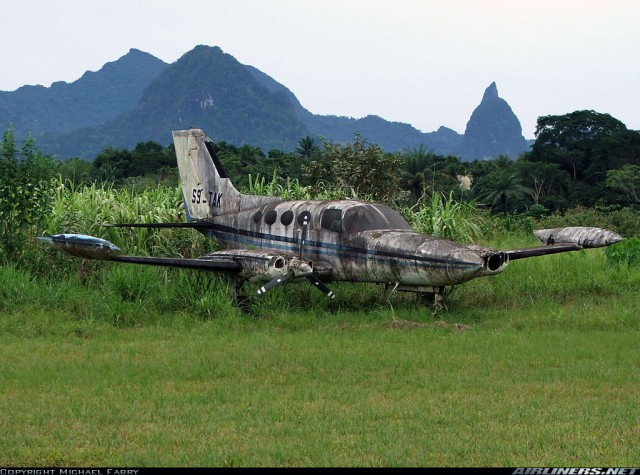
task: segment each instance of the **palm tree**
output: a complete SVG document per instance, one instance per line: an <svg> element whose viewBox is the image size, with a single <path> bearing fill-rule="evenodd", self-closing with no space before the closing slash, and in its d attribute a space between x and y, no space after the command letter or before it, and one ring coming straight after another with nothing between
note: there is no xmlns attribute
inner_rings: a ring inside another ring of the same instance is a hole
<svg viewBox="0 0 640 475"><path fill-rule="evenodd" d="M522 185L516 173L508 168L503 168L490 173L484 177L477 184L475 188L477 199L485 202L491 205L493 209L500 208L503 213L507 214L509 204L522 198L526 195L533 196L533 191Z"/></svg>
<svg viewBox="0 0 640 475"><path fill-rule="evenodd" d="M435 154L428 152L424 146L420 145L417 149L415 148L404 156L405 161L403 169L401 171L401 178L404 185L410 190L412 198L416 201L423 195L428 187L428 177L431 176L430 170L434 162Z"/></svg>
<svg viewBox="0 0 640 475"><path fill-rule="evenodd" d="M311 160L320 149L314 138L315 137L307 136L298 141L299 146L294 151L303 158L307 160Z"/></svg>
<svg viewBox="0 0 640 475"><path fill-rule="evenodd" d="M491 162L495 168L500 169L504 169L513 166L514 162L514 161L510 159L507 155L503 154L500 154Z"/></svg>

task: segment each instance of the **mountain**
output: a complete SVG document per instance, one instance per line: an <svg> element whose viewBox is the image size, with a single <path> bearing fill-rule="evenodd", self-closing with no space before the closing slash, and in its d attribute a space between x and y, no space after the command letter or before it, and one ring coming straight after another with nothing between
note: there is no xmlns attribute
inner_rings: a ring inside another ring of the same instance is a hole
<svg viewBox="0 0 640 475"><path fill-rule="evenodd" d="M513 159L517 158L520 153L528 148L528 144L522 133L521 124L506 101L498 96L497 86L494 81L485 91L480 105L473 111L465 131L461 156L467 158L491 159L501 154L506 155Z"/></svg>
<svg viewBox="0 0 640 475"><path fill-rule="evenodd" d="M258 146L266 151L272 149L293 150L300 138L310 134L295 112L294 105L286 94L280 91L271 91L255 78L253 72L217 47L197 46L164 70L148 85L135 108L103 124L60 135L47 135L38 140L43 150L51 151L59 157L78 156L91 159L107 146L112 145L131 149L139 142L154 141L164 145L171 143L171 131L196 126L204 129L216 141L224 140L240 146L247 144Z"/></svg>
<svg viewBox="0 0 640 475"><path fill-rule="evenodd" d="M501 153L516 154L527 149L529 145L518 142L522 137L520 125L507 103L498 97L494 82L485 92L485 96L470 120L464 136L444 126L431 133L424 133L405 123L393 122L372 115L359 119L344 117L315 115L304 108L290 90L254 67L242 64L219 48L199 45L170 65L135 49L114 63L109 63L96 73L88 73L72 84L56 83L49 88L26 86L14 92L0 92L0 126L13 122L17 138L31 131L37 139L40 149L63 159L77 156L91 160L107 146L133 148L139 142L154 141L164 145L171 143L171 131L192 126L203 128L216 141L224 140L239 146L250 144L267 150L293 151L304 136L323 137L332 142L347 143L352 141L355 133L389 151L422 147L441 155L457 155L467 159L492 157Z"/></svg>
<svg viewBox="0 0 640 475"><path fill-rule="evenodd" d="M363 137L389 151L395 151L412 147L418 147L422 144L429 149L437 150L441 154L454 154L458 152L461 146L462 136L454 131L443 126L436 132L424 133L405 123L387 121L377 116L371 115L359 119L329 115L325 116L313 114L303 107L291 91L264 73L251 66L246 66L256 78L272 93L279 92L285 94L292 103L297 115L312 135L323 137L332 142L345 144L352 141L356 132L360 133Z"/></svg>
<svg viewBox="0 0 640 475"><path fill-rule="evenodd" d="M49 87L37 86L24 86L12 92L0 91L0 127L4 132L12 123L16 137L25 137L29 132L37 137L46 133L59 134L83 127L98 125L136 107L143 92L154 78L169 65L154 56L132 48L128 53L114 62L107 63L97 72L88 71L74 83L56 82Z"/></svg>

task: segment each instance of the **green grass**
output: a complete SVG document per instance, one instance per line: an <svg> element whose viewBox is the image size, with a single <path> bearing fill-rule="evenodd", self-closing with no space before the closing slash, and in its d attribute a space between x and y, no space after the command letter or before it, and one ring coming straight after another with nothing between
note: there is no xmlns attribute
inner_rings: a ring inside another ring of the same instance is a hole
<svg viewBox="0 0 640 475"><path fill-rule="evenodd" d="M5 432L0 445L0 465L230 466L478 466L637 465L638 415L638 384L637 333L493 330L460 332L429 326L407 329L376 325L325 328L295 332L230 326L211 321L189 331L152 328L104 332L98 337L3 338L2 393L0 405Z"/></svg>
<svg viewBox="0 0 640 475"><path fill-rule="evenodd" d="M640 268L610 266L601 251L595 250L512 262L506 272L496 277L477 279L455 289L447 298L447 308L435 319L408 294L394 294L386 300L375 285L331 284L338 297L331 301L305 283L281 287L261 298L253 296L245 313L231 305L224 280L201 273L112 264L43 278L11 266L0 267L0 466L637 466L640 435L640 359L637 354L640 325Z"/></svg>

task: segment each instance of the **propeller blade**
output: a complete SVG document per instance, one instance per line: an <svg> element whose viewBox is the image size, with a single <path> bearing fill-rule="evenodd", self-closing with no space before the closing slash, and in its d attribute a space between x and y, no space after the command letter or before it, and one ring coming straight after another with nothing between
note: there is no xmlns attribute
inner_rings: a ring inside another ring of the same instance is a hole
<svg viewBox="0 0 640 475"><path fill-rule="evenodd" d="M313 285L330 298L335 298L335 294L323 283L316 277L311 274L306 276L306 277Z"/></svg>
<svg viewBox="0 0 640 475"><path fill-rule="evenodd" d="M263 294L269 290L274 287L282 284L292 277L295 273L292 271L290 271L285 274L276 278L265 284L265 285L258 289L257 294Z"/></svg>
<svg viewBox="0 0 640 475"><path fill-rule="evenodd" d="M308 220L307 216L304 216L304 218L301 236L299 254L299 258L302 262L304 260L303 255L304 257L304 249L307 237Z"/></svg>

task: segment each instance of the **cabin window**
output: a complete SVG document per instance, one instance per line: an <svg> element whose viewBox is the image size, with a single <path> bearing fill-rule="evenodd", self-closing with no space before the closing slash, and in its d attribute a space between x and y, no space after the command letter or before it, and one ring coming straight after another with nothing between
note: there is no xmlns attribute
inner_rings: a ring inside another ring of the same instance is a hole
<svg viewBox="0 0 640 475"><path fill-rule="evenodd" d="M342 209L333 209L329 208L331 209L326 209L323 213L321 221L321 226L322 228L336 232L341 232L342 228Z"/></svg>
<svg viewBox="0 0 640 475"><path fill-rule="evenodd" d="M281 217L281 223L285 226L287 226L292 223L294 215L292 211L288 210L289 211L284 212Z"/></svg>
<svg viewBox="0 0 640 475"><path fill-rule="evenodd" d="M255 223L259 223L261 221L262 217L262 211L258 211L253 215L253 219Z"/></svg>
<svg viewBox="0 0 640 475"><path fill-rule="evenodd" d="M269 210L265 215L265 223L268 225L273 225L275 222L277 218L277 211L275 210Z"/></svg>
<svg viewBox="0 0 640 475"><path fill-rule="evenodd" d="M297 221L299 225L303 225L306 218L307 224L309 225L311 221L311 215L309 211L304 211L298 215Z"/></svg>

